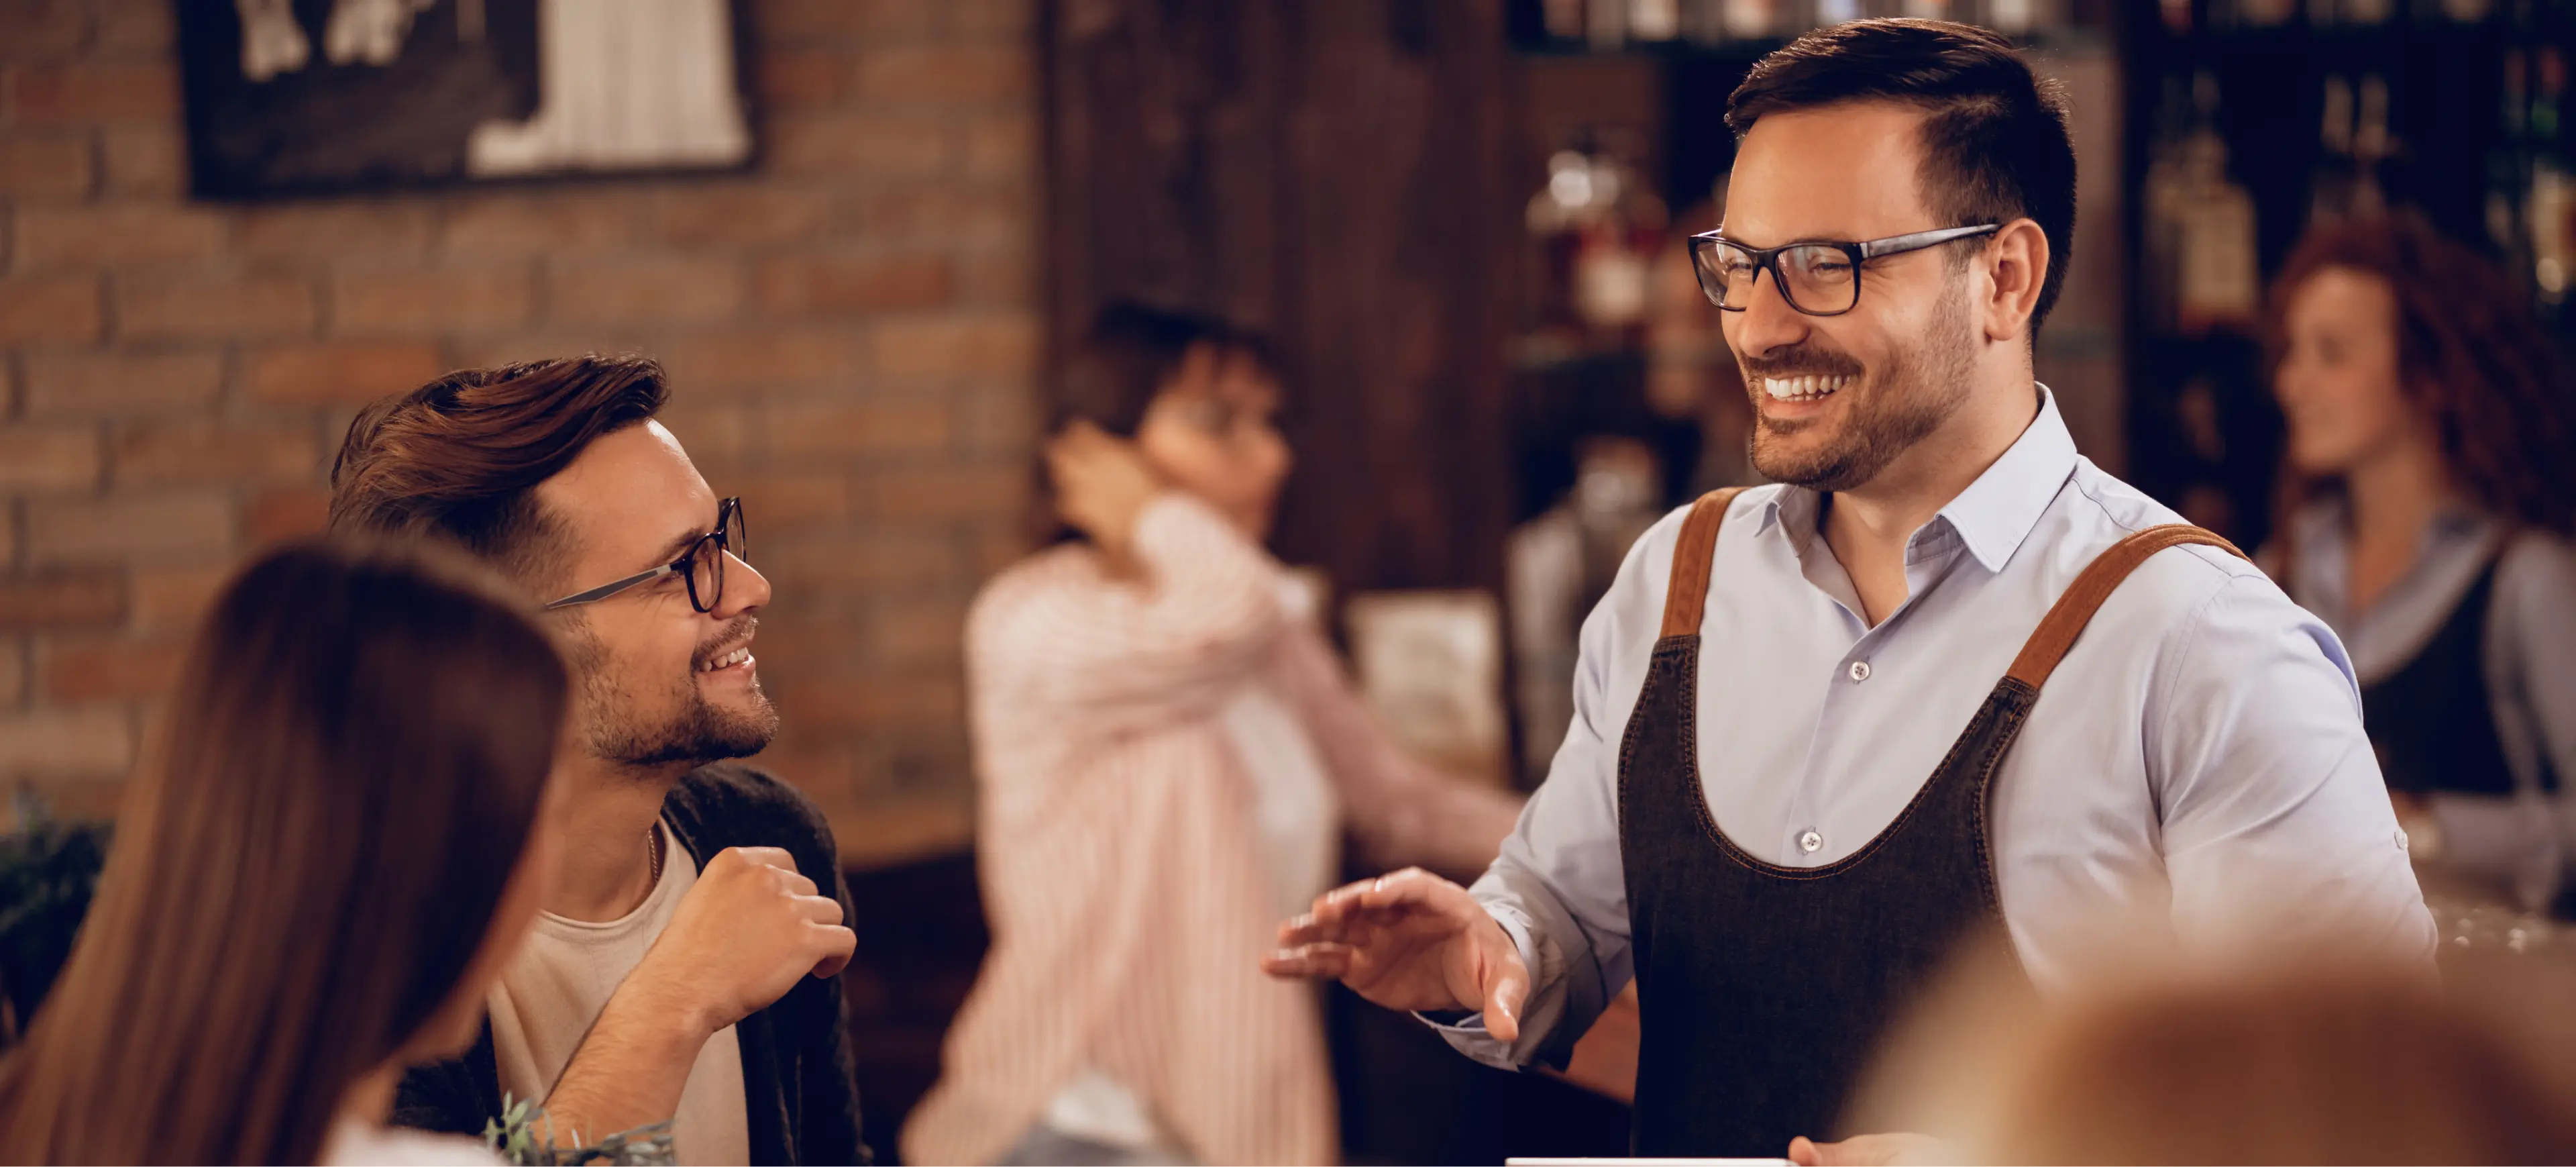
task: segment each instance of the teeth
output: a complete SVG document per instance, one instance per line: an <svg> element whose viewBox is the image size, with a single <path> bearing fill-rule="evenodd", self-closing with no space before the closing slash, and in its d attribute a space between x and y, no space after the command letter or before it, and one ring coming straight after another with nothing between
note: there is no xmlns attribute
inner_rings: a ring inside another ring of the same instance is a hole
<svg viewBox="0 0 2576 1167"><path fill-rule="evenodd" d="M751 657L747 646L731 652L708 663L701 671L715 671L742 663Z"/></svg>
<svg viewBox="0 0 2576 1167"><path fill-rule="evenodd" d="M1845 387L1851 379L1849 375L1819 376L1810 375L1797 377L1764 377L1764 389L1772 400L1788 401L1821 399Z"/></svg>

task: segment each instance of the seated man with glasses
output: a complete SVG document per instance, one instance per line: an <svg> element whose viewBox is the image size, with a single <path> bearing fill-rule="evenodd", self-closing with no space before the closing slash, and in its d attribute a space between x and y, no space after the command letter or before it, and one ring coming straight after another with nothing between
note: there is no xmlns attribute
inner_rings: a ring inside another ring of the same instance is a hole
<svg viewBox="0 0 2576 1167"><path fill-rule="evenodd" d="M562 878L490 996L488 1028L464 1059L413 1070L400 1085L393 1122L478 1135L510 1096L542 1105L558 1146L669 1120L680 1163L844 1163L865 1161L837 974L855 948L833 838L819 813L785 784L736 762L767 746L780 720L759 682L751 645L771 587L751 565L742 501L715 496L670 431L653 419L668 394L662 369L651 360L591 356L464 371L370 405L353 421L333 472L332 528L420 534L456 544L492 562L545 603L577 675L579 695L552 779L565 842ZM423 692L421 701L478 701L478 694Z"/></svg>

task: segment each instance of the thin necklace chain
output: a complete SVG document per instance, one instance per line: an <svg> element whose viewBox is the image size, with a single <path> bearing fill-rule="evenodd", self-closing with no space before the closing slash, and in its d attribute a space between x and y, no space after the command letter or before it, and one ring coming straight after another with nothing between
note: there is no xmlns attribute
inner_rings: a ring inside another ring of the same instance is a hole
<svg viewBox="0 0 2576 1167"><path fill-rule="evenodd" d="M650 858L651 885L658 887L664 869L665 859L665 846L657 823L648 829L648 850Z"/></svg>

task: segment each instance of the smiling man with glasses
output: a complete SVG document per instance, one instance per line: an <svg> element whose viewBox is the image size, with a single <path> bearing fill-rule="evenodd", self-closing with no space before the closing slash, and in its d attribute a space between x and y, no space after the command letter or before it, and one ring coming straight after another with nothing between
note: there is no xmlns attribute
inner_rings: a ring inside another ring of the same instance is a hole
<svg viewBox="0 0 2576 1167"><path fill-rule="evenodd" d="M1751 462L1777 485L1704 497L1642 537L1583 630L1573 723L1552 770L1495 863L1471 891L1414 870L1336 890L1282 929L1274 974L1335 977L1381 1005L1424 1011L1462 1051L1500 1066L1555 1063L1632 978L1643 1002L1633 1126L1638 1155L1881 1162L1928 1146L1923 1138L1837 1129L1870 1054L1944 961L1965 949L2054 992L2078 983L2112 937L2236 952L2339 942L2421 969L2435 938L2362 725L2351 669L2336 638L2226 545L2080 457L2051 392L2033 381L2032 338L2063 284L2075 212L2075 161L2063 98L1999 36L1955 23L1881 19L1815 32L1759 62L1726 111L1739 142L1722 229L1691 239L1691 255L1758 412Z"/></svg>
<svg viewBox="0 0 2576 1167"><path fill-rule="evenodd" d="M784 783L735 761L766 748L780 725L751 651L771 586L752 565L743 500L716 497L657 413L669 392L660 366L642 358L579 357L460 372L368 406L353 422L333 473L333 529L409 533L455 543L499 566L543 605L564 643L580 691L553 779L565 860L544 912L491 993L485 1037L464 1059L416 1069L402 1082L392 1120L402 1125L478 1135L509 1095L543 1104L563 1145L670 1119L680 1163L843 1163L864 1159L837 975L855 948L833 839L814 808Z"/></svg>

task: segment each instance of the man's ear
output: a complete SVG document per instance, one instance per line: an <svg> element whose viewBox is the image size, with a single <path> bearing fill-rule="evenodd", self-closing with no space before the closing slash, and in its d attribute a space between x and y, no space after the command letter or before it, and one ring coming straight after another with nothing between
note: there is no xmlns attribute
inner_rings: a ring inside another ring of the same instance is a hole
<svg viewBox="0 0 2576 1167"><path fill-rule="evenodd" d="M2032 219L2020 218L2006 224L1989 239L1981 261L1988 276L1990 293L1980 307L1985 338L1991 342L2028 341L2031 320L2043 288L2051 257L2049 242L2041 229Z"/></svg>

